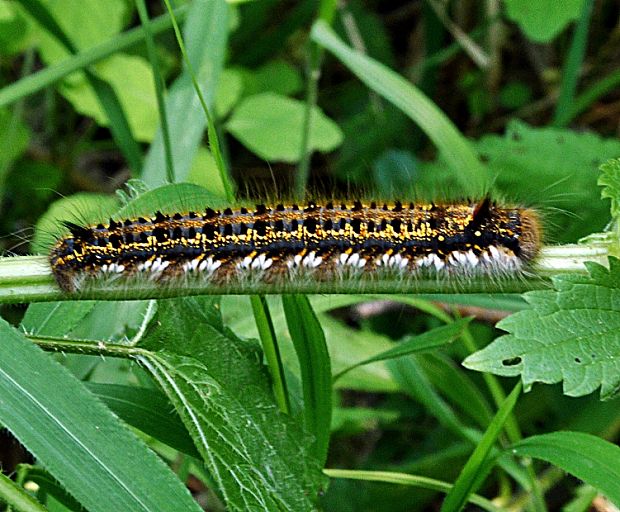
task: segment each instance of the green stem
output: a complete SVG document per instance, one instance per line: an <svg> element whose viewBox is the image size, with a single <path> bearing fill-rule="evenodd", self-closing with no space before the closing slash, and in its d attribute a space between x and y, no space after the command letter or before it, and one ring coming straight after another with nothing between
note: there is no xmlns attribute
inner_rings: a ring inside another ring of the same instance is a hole
<svg viewBox="0 0 620 512"><path fill-rule="evenodd" d="M23 303L43 301L80 300L124 300L166 298L196 295L301 293L306 294L403 294L420 293L435 294L474 293L520 293L531 290L549 288L549 276L567 273L585 273L584 261L594 261L605 265L612 245L594 244L592 245L572 245L544 248L531 276L508 279L487 278L483 277L467 279L411 276L406 278L399 276L379 278L370 273L363 273L358 277L349 279L317 280L310 277L287 281L266 282L262 280L244 279L219 282L204 280L171 280L164 286L156 280L137 277L124 279L91 279L80 293L64 293L56 286L47 258L43 256L0 257L0 303Z"/></svg>
<svg viewBox="0 0 620 512"><path fill-rule="evenodd" d="M83 51L60 62L44 69L32 75L25 77L14 83L0 89L0 107L6 106L24 97L46 88L61 80L72 73L86 68L111 55L128 49L143 41L144 37L144 27L138 27L121 34L103 43ZM162 15L150 22L153 35L157 35L169 29L171 25L170 15ZM188 6L183 6L173 11L179 20L184 19L188 10Z"/></svg>
<svg viewBox="0 0 620 512"><path fill-rule="evenodd" d="M207 104L203 94L202 89L198 83L196 75L188 56L181 32L169 0L164 0L165 4L170 16L175 36L191 79L206 117L207 123L208 141L217 166L224 189L226 198L232 204L235 198L234 188L224 161L220 146L214 119Z"/></svg>
<svg viewBox="0 0 620 512"><path fill-rule="evenodd" d="M412 486L435 491L446 493L452 489L453 485L449 483L431 478L403 473L382 471L346 470L348 469L324 469L323 472L331 478L338 478L374 482L380 482ZM496 506L489 500L475 494L471 494L468 498L469 502L478 506L490 512L500 512L504 510Z"/></svg>
<svg viewBox="0 0 620 512"><path fill-rule="evenodd" d="M572 108L578 81L587 45L588 31L594 0L584 0L582 10L575 31L563 71L559 97L552 124L557 127L565 126L571 118Z"/></svg>
<svg viewBox="0 0 620 512"><path fill-rule="evenodd" d="M154 77L154 82L159 114L162 130L167 179L169 183L176 183L172 153L169 127L164 98L165 85L158 62L157 51L152 30L152 24L149 18L146 6L145 0L135 0L141 23L144 29L145 40L147 51Z"/></svg>
<svg viewBox="0 0 620 512"><path fill-rule="evenodd" d="M90 340L68 339L50 336L27 335L28 340L29 339L43 350L52 352L71 353L85 355L93 355L107 357L113 357L128 358L149 353L139 348L115 343L106 343L95 340Z"/></svg>
<svg viewBox="0 0 620 512"><path fill-rule="evenodd" d="M318 83L320 76L320 68L322 60L323 51L315 42L309 42L310 46L307 67L307 81L306 100L302 136L302 141L300 151L300 159L295 177L295 197L303 200L309 177L311 153L309 146L312 123L312 113L317 103L318 91ZM329 24L333 22L337 5L336 0L321 0L319 8L318 18Z"/></svg>
<svg viewBox="0 0 620 512"><path fill-rule="evenodd" d="M286 384L284 369L272 321L267 302L264 296L260 295L252 295L250 298L257 327L265 356L272 380L274 395L277 403L281 411L287 414L290 414L290 407L289 396Z"/></svg>

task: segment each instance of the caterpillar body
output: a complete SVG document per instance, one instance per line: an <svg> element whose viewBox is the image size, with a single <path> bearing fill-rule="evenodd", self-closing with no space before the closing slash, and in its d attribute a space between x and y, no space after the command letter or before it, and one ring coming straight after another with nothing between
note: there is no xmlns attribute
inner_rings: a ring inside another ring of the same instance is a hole
<svg viewBox="0 0 620 512"><path fill-rule="evenodd" d="M392 275L414 278L435 274L439 276L514 275L521 273L537 255L542 237L537 212L527 208L499 206L487 199L477 202L436 204L428 203L327 201L322 203L258 205L252 209L242 207L167 214L163 213L88 226L66 223L70 233L57 241L49 256L50 266L60 288L67 292L79 291L90 279L104 276L112 279L145 276L163 283L180 278L207 280L218 285L248 279L274 283L305 279L321 281L359 276L364 279Z"/></svg>

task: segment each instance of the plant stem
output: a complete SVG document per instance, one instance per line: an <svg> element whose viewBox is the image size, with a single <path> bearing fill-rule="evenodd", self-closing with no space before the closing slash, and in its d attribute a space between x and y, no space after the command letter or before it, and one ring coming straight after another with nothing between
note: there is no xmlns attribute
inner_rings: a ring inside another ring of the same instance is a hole
<svg viewBox="0 0 620 512"><path fill-rule="evenodd" d="M317 280L310 277L287 281L268 282L250 279L230 280L224 283L206 280L170 280L163 285L156 280L138 277L112 280L100 279L87 280L88 284L78 293L64 293L56 286L46 256L0 257L0 303L23 303L43 301L80 300L123 300L165 298L196 295L310 293L326 294L429 293L435 294L474 293L520 293L530 290L548 288L550 276L566 273L585 273L584 261L594 261L605 265L613 245L600 243L589 245L572 245L544 248L531 276L522 276L512 279L502 279L481 277L468 279L439 279L431 274L427 277L413 276L405 278L399 276L380 278L370 273L362 273L359 277L348 279Z"/></svg>
<svg viewBox="0 0 620 512"><path fill-rule="evenodd" d="M265 356L272 380L274 396L281 411L287 414L290 414L290 407L289 396L286 384L284 369L272 321L267 302L264 296L260 295L252 295L250 298L257 327Z"/></svg>
<svg viewBox="0 0 620 512"><path fill-rule="evenodd" d="M573 104L578 80L586 50L588 39L588 31L594 0L584 0L582 10L574 32L573 38L562 74L562 80L560 90L560 94L552 122L553 126L559 127L564 126L568 123L571 118Z"/></svg>
<svg viewBox="0 0 620 512"><path fill-rule="evenodd" d="M300 159L295 176L295 189L294 194L298 199L302 199L305 195L305 190L309 179L311 152L309 148L310 136L312 125L312 113L317 103L318 91L318 83L320 76L320 68L322 60L323 50L314 42L310 42L309 55L307 62L307 80L306 101L300 153ZM318 18L329 24L333 22L337 4L336 0L321 0L319 8Z"/></svg>

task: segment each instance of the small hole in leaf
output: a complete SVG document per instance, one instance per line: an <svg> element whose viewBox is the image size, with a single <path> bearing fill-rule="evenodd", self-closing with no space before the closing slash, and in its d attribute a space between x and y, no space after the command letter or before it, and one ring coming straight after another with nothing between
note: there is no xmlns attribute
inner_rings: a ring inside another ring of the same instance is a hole
<svg viewBox="0 0 620 512"><path fill-rule="evenodd" d="M575 357L574 360L577 364L580 364L581 363L581 359L579 357Z"/></svg>
<svg viewBox="0 0 620 512"><path fill-rule="evenodd" d="M501 363L505 366L514 366L519 364L523 361L521 357L513 357L515 358L511 358L505 359Z"/></svg>
<svg viewBox="0 0 620 512"><path fill-rule="evenodd" d="M596 355L595 354L591 354L591 358L594 359L596 358Z"/></svg>

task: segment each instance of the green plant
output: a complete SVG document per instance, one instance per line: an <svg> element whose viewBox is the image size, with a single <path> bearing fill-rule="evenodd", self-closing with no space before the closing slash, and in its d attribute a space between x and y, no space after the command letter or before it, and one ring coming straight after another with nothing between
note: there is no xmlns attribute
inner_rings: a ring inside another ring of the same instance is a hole
<svg viewBox="0 0 620 512"><path fill-rule="evenodd" d="M421 281L413 291L395 279L361 291L353 282L300 284L296 294L277 298L269 284L253 283L241 290L147 284L94 287L86 300L70 300L56 289L43 255L0 259L0 423L35 457L0 475L0 498L13 510L219 510L422 510L433 501L445 511L461 510L469 503L486 510L548 510L560 505L545 493L553 487L568 510L585 510L599 493L620 505L617 391L620 387L620 274L618 228L620 196L620 144L602 128L597 135L564 128L617 83L617 72L587 52L588 35L600 30L604 8L592 9L592 2L539 2L537 9L559 8L556 16L541 19L525 0L506 0L506 12L498 14L497 2L487 1L485 21L467 33L451 18L457 15L432 0L419 12L431 53L407 72L419 87L388 67L396 62L385 19L363 3L303 2L282 10L283 23L271 22L280 3L195 0L174 10L172 3L115 0L103 10L97 0L0 0L0 31L11 77L0 83L0 167L5 233L37 222L31 250L44 254L63 219L77 222L231 203L235 194L257 196L270 187L246 178L244 169L264 160L275 163L272 172L299 196L309 185L311 161L341 184L370 188L380 194L467 196L491 193L511 201L547 204L544 223L560 246L543 248L535 279L461 282L461 293L445 282ZM506 121L504 136L493 134L477 117L495 123L508 108L512 118L535 106L533 81L523 77L519 102L500 101L514 92L511 76L501 88L498 29L508 18L532 40L551 45L574 18L577 22L558 87L552 127L533 126L517 119ZM106 186L79 168L81 160L105 153L118 146L133 178L116 194L77 194L54 201L49 188L69 193ZM467 96L454 112L467 107L477 140L467 138L445 112L451 108L437 73L455 55L468 70L458 79ZM576 95L583 61L594 62L588 88ZM142 26L121 33L136 12ZM36 53L46 67L32 74ZM600 200L597 179L612 208ZM33 102L47 114L38 120ZM309 66L304 82L298 63ZM333 82L319 82L321 69ZM42 140L52 149L41 157ZM30 302L26 311L9 305ZM145 157L139 142L150 143ZM449 32L454 42L441 47Z"/></svg>

